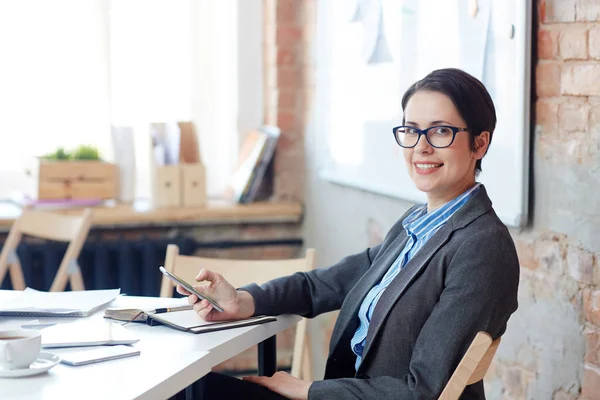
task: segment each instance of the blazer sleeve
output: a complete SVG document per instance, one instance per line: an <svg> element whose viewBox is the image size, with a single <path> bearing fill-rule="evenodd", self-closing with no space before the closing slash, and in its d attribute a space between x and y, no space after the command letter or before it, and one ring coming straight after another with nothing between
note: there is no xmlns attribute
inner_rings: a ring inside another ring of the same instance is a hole
<svg viewBox="0 0 600 400"><path fill-rule="evenodd" d="M327 268L316 269L308 272L299 272L292 275L275 279L262 285L252 284L244 286L238 289L249 292L253 297L255 302L255 315L267 315L296 314L311 318L323 313L339 309L346 295L359 279L370 267L381 246L379 245L354 255L346 257L336 264Z"/></svg>
<svg viewBox="0 0 600 400"><path fill-rule="evenodd" d="M400 377L383 376L363 379L347 378L316 381L310 387L308 399L430 399L438 397L478 331L485 331L495 339L504 333L508 319L517 307L517 293L519 277L519 265L514 245L509 234L495 230L474 235L460 246L450 261L446 272L445 287L436 306L422 328L415 344L407 375Z"/></svg>

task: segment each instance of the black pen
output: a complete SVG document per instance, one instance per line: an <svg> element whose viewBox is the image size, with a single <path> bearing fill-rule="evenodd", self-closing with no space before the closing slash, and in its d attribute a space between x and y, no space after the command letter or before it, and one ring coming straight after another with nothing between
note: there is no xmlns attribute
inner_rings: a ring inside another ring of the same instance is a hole
<svg viewBox="0 0 600 400"><path fill-rule="evenodd" d="M149 312L151 314L157 314L170 312L175 311L179 311L192 309L193 307L189 305L183 305L185 306L181 306L166 308L158 308L154 310Z"/></svg>

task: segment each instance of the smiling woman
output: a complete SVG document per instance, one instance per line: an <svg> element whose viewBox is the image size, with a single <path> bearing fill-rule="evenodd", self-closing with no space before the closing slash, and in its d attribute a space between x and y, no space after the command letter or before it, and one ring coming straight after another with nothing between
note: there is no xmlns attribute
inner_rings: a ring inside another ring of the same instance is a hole
<svg viewBox="0 0 600 400"><path fill-rule="evenodd" d="M411 86L403 97L404 123L407 125L393 129L398 144L404 148L404 155L408 172L416 187L427 195L429 212L454 198L474 185L476 176L481 171L482 159L488 150L496 123L495 109L491 98L481 83L473 77L457 69L445 69L435 71ZM420 140L423 135L427 140Z"/></svg>
<svg viewBox="0 0 600 400"><path fill-rule="evenodd" d="M236 289L224 277L205 270L195 279L211 283L195 288L216 300L224 309L224 313L215 312L210 304L190 295L189 301L200 316L209 320L240 319L255 315L297 314L311 318L330 311L340 310L332 335L324 379L312 382L300 380L280 371L271 377L249 377L241 381L215 374L208 374L206 399L224 398L221 388L226 388L229 398L266 399L437 399L474 337L483 330L495 340L505 332L508 320L517 308L519 265L514 244L508 230L495 213L484 186L476 182L477 171L489 147L496 122L494 107L487 91L477 79L457 68L434 71L410 87L403 98L404 126L393 129L396 139L403 150L410 177L417 189L426 193L427 203L413 206L393 226L381 244L347 257L330 267L299 273L268 282L260 286L253 284ZM483 381L465 387L464 398L485 399ZM179 286L182 294L191 294Z"/></svg>

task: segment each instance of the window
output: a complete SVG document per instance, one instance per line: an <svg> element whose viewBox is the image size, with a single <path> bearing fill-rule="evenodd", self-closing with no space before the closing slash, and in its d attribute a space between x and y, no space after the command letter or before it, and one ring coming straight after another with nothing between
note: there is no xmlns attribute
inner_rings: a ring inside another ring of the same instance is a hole
<svg viewBox="0 0 600 400"><path fill-rule="evenodd" d="M262 120L261 34L262 2L258 0L53 0L11 0L0 2L0 117L0 198L5 198L15 191L23 191L26 187L25 169L37 156L54 151L59 145L69 149L81 144L94 144L108 160L112 159L111 126L133 126L135 135L137 178L136 197L147 197L149 193L149 154L148 123L193 120L199 135L203 161L207 167L209 195L218 195L223 189L236 160L238 132L259 125ZM240 101L253 95L254 102Z"/></svg>

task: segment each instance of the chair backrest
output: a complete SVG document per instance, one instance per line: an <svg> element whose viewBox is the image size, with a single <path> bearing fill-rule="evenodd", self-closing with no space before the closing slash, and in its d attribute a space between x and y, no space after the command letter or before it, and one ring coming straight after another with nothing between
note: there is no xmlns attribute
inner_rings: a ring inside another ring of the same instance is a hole
<svg viewBox="0 0 600 400"><path fill-rule="evenodd" d="M175 245L169 245L167 249L164 268L173 273L192 285L196 284L195 278L200 269L204 268L222 274L235 288L251 283L261 284L273 279L295 273L308 271L314 268L315 254L314 249L307 249L304 258L276 260L251 260L221 259L200 257L179 255L179 248ZM307 329L306 319L302 319L296 326L296 335L292 360L292 367L291 374L299 378L310 380L312 379L310 355L310 347L306 333ZM163 276L160 297L172 297L174 285L169 279Z"/></svg>
<svg viewBox="0 0 600 400"><path fill-rule="evenodd" d="M13 224L0 254L0 283L9 269L13 289L25 290L25 283L20 262L17 255L16 250L23 235L27 235L39 238L70 243L69 244L49 291L64 291L68 280L70 280L72 290L85 290L80 269L77 263L77 259L84 244L91 226L93 213L91 209L85 209L81 215L76 216L29 210L25 210Z"/></svg>
<svg viewBox="0 0 600 400"><path fill-rule="evenodd" d="M466 386L476 383L483 379L489 367L499 345L501 340L500 337L493 341L490 335L485 332L478 332L474 339L449 380L439 398L439 400L458 400Z"/></svg>

